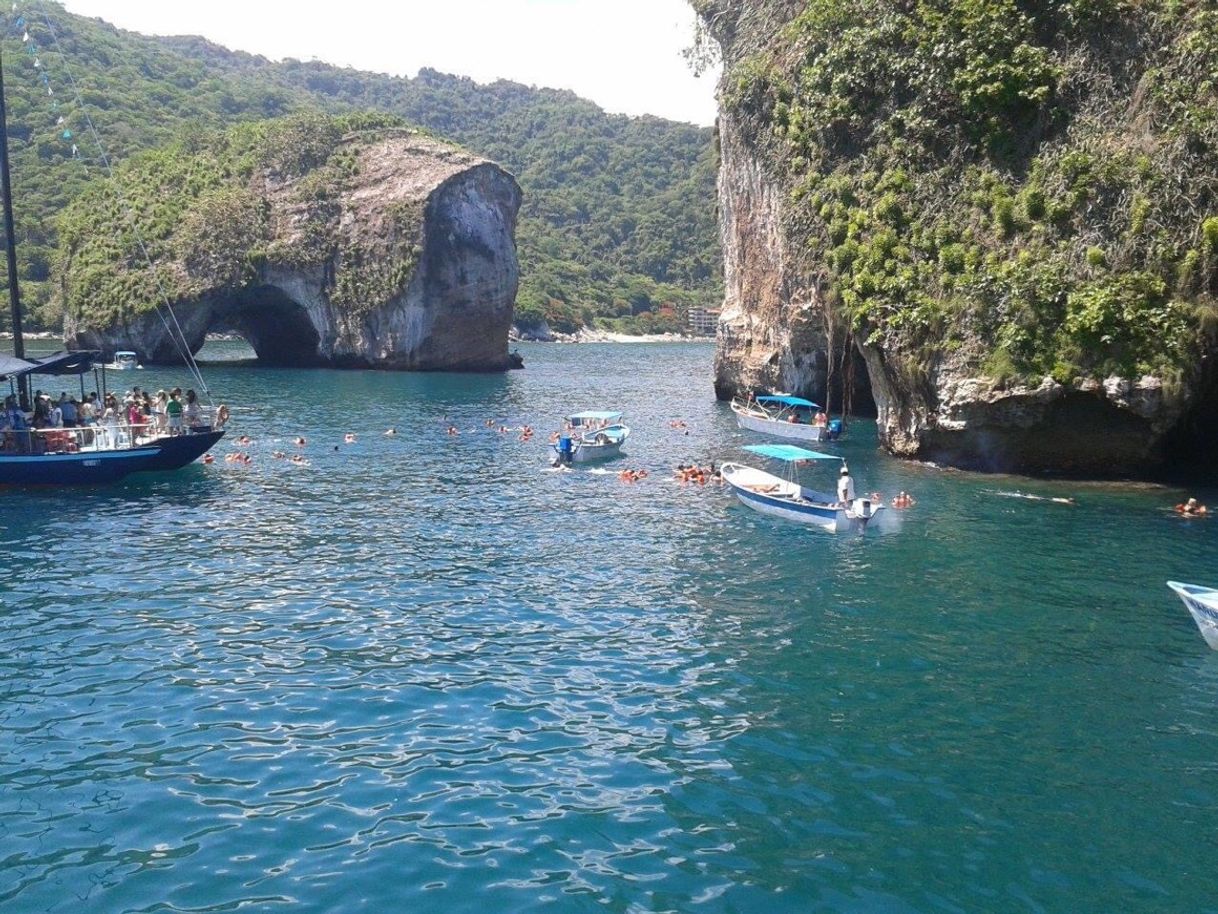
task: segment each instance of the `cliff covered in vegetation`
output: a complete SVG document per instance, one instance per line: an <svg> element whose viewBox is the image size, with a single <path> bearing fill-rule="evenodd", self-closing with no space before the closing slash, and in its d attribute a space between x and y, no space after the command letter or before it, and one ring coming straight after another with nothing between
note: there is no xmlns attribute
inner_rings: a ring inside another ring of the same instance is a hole
<svg viewBox="0 0 1218 914"><path fill-rule="evenodd" d="M766 0L696 0L695 5L722 50L726 67L720 88L723 167L720 182L728 289L717 381L721 394L758 383L799 387L821 396L840 341L850 334L864 359L879 413L882 442L894 453L986 468L1112 473L1145 471L1212 441L1218 428L1218 377L1212 369L1218 293L1218 9L1210 2L1096 0Z"/></svg>
<svg viewBox="0 0 1218 914"><path fill-rule="evenodd" d="M56 328L62 316L50 304L49 277L56 244L55 220L60 209L103 173L84 115L89 114L114 160L231 125L309 111L337 114L373 110L397 115L503 165L517 177L525 193L518 234L522 281L517 310L522 317L547 318L555 329L572 330L601 318L634 325L620 329L675 329L676 311L718 300L720 261L714 217L715 160L711 129L654 118L611 115L571 93L502 81L487 85L425 69L415 78L396 77L309 61L276 61L226 49L197 37L147 37L68 12L51 0L22 0L18 12L0 12L13 153L21 277L35 327ZM36 42L43 50L40 69L25 51ZM66 68L70 66L85 106L77 105ZM47 96L44 74L57 94ZM7 315L0 312L0 329L7 329Z"/></svg>
<svg viewBox="0 0 1218 914"><path fill-rule="evenodd" d="M180 360L158 305L168 300L190 348L199 349L208 331L240 332L264 361L296 365L325 364L417 369L500 369L508 367L507 339L519 276L513 238L521 194L515 180L500 168L383 115L337 117L299 116L247 125L135 157L118 170L114 181L95 184L68 209L60 223L61 257L54 279L66 318L65 335L71 347L137 351L145 361Z"/></svg>

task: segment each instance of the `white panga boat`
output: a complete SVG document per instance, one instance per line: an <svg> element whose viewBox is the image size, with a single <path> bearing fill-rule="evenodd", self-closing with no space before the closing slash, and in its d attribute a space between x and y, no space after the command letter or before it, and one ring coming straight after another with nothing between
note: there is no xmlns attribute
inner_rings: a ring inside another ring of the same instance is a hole
<svg viewBox="0 0 1218 914"><path fill-rule="evenodd" d="M815 452L791 445L747 445L746 450L770 458L784 461L789 469L785 479L746 465L730 462L721 467L722 478L729 484L742 503L759 512L803 524L816 526L833 533L864 530L885 508L867 498L855 498L845 503L838 502L836 495L803 487L796 479L798 466L805 461L842 461L841 457Z"/></svg>
<svg viewBox="0 0 1218 914"><path fill-rule="evenodd" d="M841 423L837 420L830 421L824 418L819 405L802 398L785 395L762 395L746 400L735 398L730 406L736 416L739 427L764 434L809 442L820 442L834 439L840 435ZM822 421L816 422L818 415Z"/></svg>
<svg viewBox="0 0 1218 914"><path fill-rule="evenodd" d="M109 370L128 370L141 369L143 366L139 364L137 352L129 351L116 351L112 362L104 366Z"/></svg>
<svg viewBox="0 0 1218 914"><path fill-rule="evenodd" d="M565 427L551 447L554 454L552 461L554 465L591 462L621 456L621 448L631 433L629 427L622 423L623 413L615 411L586 411L566 416Z"/></svg>
<svg viewBox="0 0 1218 914"><path fill-rule="evenodd" d="M1218 650L1218 589L1168 580L1167 585L1180 597L1192 616L1203 638L1211 649Z"/></svg>

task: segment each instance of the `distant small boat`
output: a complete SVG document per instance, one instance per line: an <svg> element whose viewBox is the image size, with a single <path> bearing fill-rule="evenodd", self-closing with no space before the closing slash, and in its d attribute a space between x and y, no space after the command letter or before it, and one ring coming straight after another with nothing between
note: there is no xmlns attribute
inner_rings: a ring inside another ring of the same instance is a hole
<svg viewBox="0 0 1218 914"><path fill-rule="evenodd" d="M115 353L113 361L103 367L112 370L128 370L141 369L144 367L139 364L137 353L129 351L119 351Z"/></svg>
<svg viewBox="0 0 1218 914"><path fill-rule="evenodd" d="M816 526L833 533L864 530L885 508L867 498L856 498L845 504L839 503L835 495L803 487L796 479L796 466L805 461L842 460L836 456L811 451L791 445L751 445L745 449L763 456L784 461L788 467L788 477L784 479L756 468L732 462L726 463L721 467L722 479L730 485L741 502L755 511L798 523Z"/></svg>
<svg viewBox="0 0 1218 914"><path fill-rule="evenodd" d="M837 438L841 431L841 420L826 420L821 412L821 407L813 402L802 398L784 395L761 395L746 401L739 398L732 400L731 407L741 428L773 436L810 442L821 442ZM822 421L818 423L816 419L819 414Z"/></svg>
<svg viewBox="0 0 1218 914"><path fill-rule="evenodd" d="M1218 590L1197 585L1168 581L1167 585L1180 597L1192 616L1203 638L1211 649L1218 650Z"/></svg>
<svg viewBox="0 0 1218 914"><path fill-rule="evenodd" d="M552 462L555 466L576 463L587 463L621 456L621 449L630 434L630 429L621 422L624 414L614 411L586 411L566 416L565 427L551 447L554 454Z"/></svg>

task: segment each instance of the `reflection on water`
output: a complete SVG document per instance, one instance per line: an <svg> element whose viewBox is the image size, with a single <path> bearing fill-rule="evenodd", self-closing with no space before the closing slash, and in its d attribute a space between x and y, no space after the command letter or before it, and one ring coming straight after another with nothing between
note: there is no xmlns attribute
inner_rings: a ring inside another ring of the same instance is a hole
<svg viewBox="0 0 1218 914"><path fill-rule="evenodd" d="M0 910L196 911L579 910L1205 910L1209 883L1183 868L1216 811L1207 775L1218 755L1218 663L1162 581L1202 579L1214 568L1214 529L1164 512L1180 493L1144 487L1074 486L948 473L888 460L875 453L873 424L856 422L838 448L866 490L911 490L919 501L892 536L830 536L752 514L716 487L681 486L668 476L677 462L737 459L747 438L710 394L708 346L522 346L528 369L500 376L415 375L209 366L207 380L236 411L233 432L253 437L251 466L216 463L94 491L6 491L0 521ZM547 472L544 439L560 414L583 408L623 408L635 429L620 466L649 468L650 478L627 486L613 474ZM171 370L139 371L144 388L181 383ZM1002 496L1002 491L1077 499L1075 506ZM308 467L273 459L275 450L306 455ZM536 427L532 443L497 427Z"/></svg>

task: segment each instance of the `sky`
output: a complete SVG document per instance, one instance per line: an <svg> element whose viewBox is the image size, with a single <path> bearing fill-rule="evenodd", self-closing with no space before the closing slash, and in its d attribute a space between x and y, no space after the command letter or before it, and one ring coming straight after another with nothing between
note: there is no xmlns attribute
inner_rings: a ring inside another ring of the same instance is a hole
<svg viewBox="0 0 1218 914"><path fill-rule="evenodd" d="M342 0L323 4L314 0L62 0L69 11L103 19L125 29L158 35L198 34L226 47L278 58L314 59L364 70L414 76L421 66L467 76L484 83L503 78L530 85L569 89L614 113L649 114L705 125L713 124L715 71L696 78L680 52L694 42L694 16L687 0Z"/></svg>

